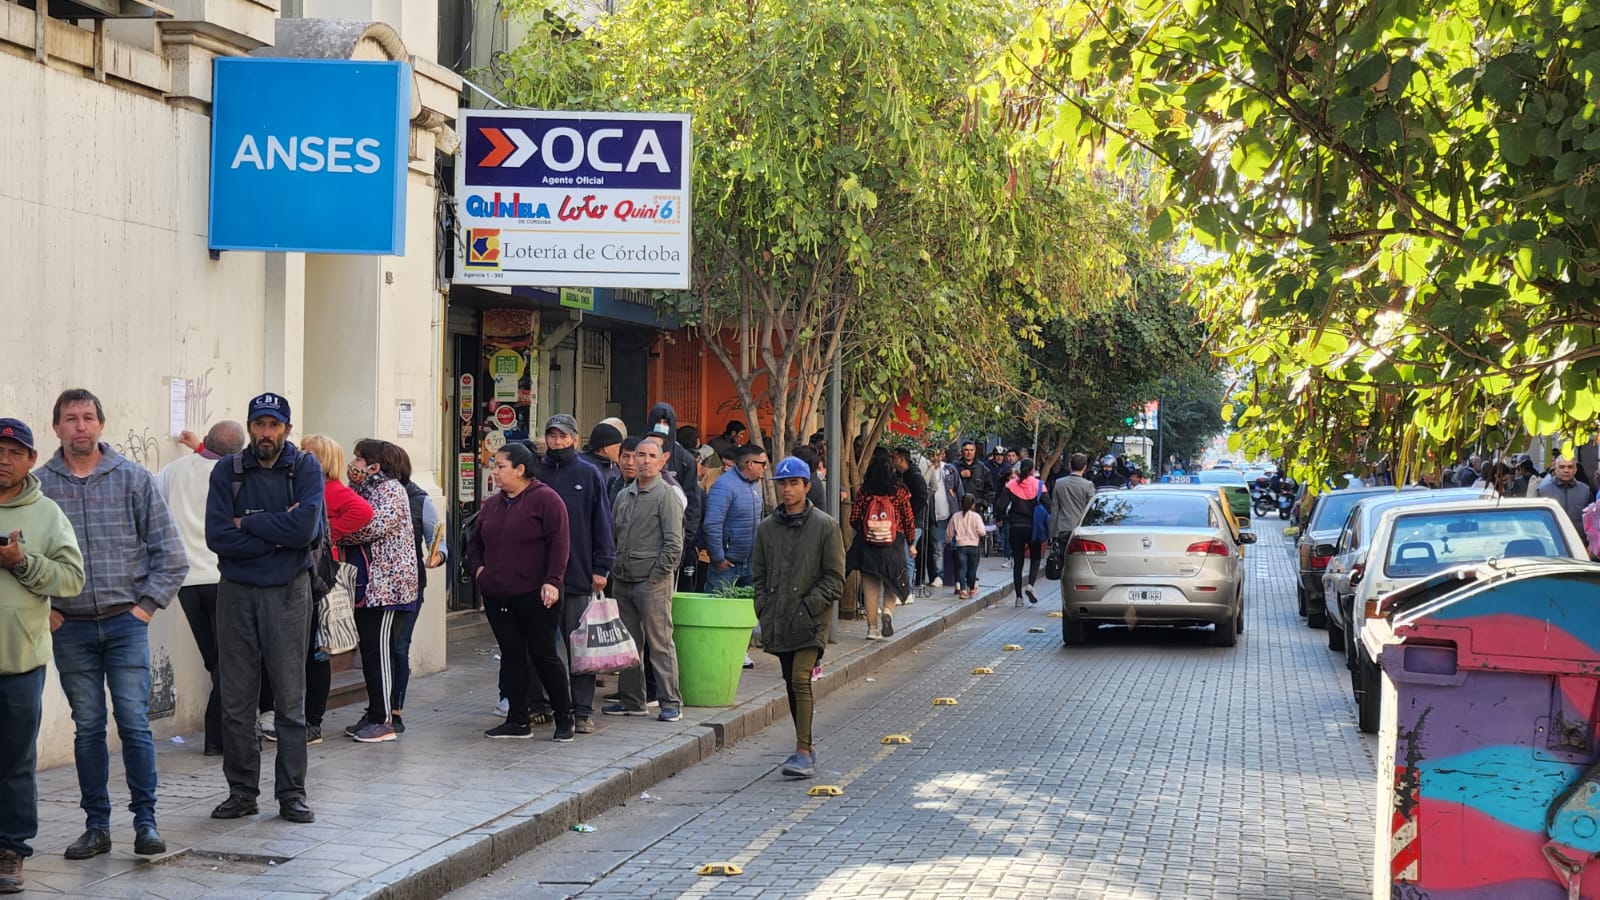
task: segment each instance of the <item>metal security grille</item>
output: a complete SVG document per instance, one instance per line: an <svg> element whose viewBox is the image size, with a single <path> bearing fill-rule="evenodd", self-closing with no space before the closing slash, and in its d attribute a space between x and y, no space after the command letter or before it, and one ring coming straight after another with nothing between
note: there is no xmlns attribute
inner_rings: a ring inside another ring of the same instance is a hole
<svg viewBox="0 0 1600 900"><path fill-rule="evenodd" d="M664 399L675 407L679 424L690 424L703 425L700 398L704 360L697 348L688 341L670 341L664 343L662 352Z"/></svg>
<svg viewBox="0 0 1600 900"><path fill-rule="evenodd" d="M582 365L587 368L598 369L606 369L608 344L605 332L587 329L582 332L583 336L581 341L582 355Z"/></svg>

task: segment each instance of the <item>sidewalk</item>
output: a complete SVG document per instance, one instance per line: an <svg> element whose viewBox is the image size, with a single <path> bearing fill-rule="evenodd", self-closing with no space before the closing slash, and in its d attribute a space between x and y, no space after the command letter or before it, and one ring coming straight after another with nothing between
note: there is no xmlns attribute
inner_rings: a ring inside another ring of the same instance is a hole
<svg viewBox="0 0 1600 900"><path fill-rule="evenodd" d="M132 828L118 756L112 759L113 852L88 861L68 862L60 853L83 830L75 772L70 765L39 773L40 832L26 866L29 894L132 898L308 897L438 897L716 753L717 749L789 719L784 686L774 657L754 652L758 666L743 673L735 707L684 708L681 722L596 716L597 732L572 742L485 740L481 731L496 724L496 644L470 634L449 644L447 671L412 681L406 719L407 733L393 743L365 745L346 740L341 730L361 714L359 705L329 711L325 743L310 748L309 802L318 816L314 825L294 825L279 819L272 798L273 744L264 746L262 816L232 821L211 820L208 812L228 795L219 758L204 758L200 735L186 735L184 744L158 742L159 823L171 852L148 861L132 855ZM867 643L865 621L841 621L839 640L825 652L819 698L875 670L979 611L989 595L1009 601L1010 571L998 557L982 561L979 599L957 602L950 587L894 611L895 637Z"/></svg>

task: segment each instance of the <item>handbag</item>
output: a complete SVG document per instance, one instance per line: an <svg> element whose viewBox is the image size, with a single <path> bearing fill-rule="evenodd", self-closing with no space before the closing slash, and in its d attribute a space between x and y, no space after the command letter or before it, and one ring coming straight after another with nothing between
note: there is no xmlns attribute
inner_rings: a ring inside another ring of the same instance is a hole
<svg viewBox="0 0 1600 900"><path fill-rule="evenodd" d="M332 563L332 577L328 592L317 600L316 611L317 618L316 639L317 646L329 656L345 653L355 649L360 641L353 613L357 572L356 567L346 562L336 561Z"/></svg>
<svg viewBox="0 0 1600 900"><path fill-rule="evenodd" d="M1045 564L1045 575L1048 580L1060 580L1063 574L1064 561L1063 554L1063 545L1065 541L1064 534L1051 541Z"/></svg>
<svg viewBox="0 0 1600 900"><path fill-rule="evenodd" d="M636 643L623 622L616 600L595 591L570 638L570 670L572 674L592 674L631 669L641 664L641 657Z"/></svg>

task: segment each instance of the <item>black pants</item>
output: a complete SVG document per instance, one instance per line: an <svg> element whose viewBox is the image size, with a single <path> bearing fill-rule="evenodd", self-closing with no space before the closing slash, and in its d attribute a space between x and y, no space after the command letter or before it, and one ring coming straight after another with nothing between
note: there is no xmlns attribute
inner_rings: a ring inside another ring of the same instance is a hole
<svg viewBox="0 0 1600 900"><path fill-rule="evenodd" d="M1029 572L1027 584L1031 586L1036 583L1042 559L1043 542L1031 541L1032 526L1020 527L1013 526L1008 529L1009 545L1012 553L1014 595L1018 598L1022 598L1023 588L1022 576L1024 553L1029 557Z"/></svg>
<svg viewBox="0 0 1600 900"><path fill-rule="evenodd" d="M208 750L222 749L222 705L217 653L216 617L218 585L189 585L179 589L179 601L194 637L206 670L210 675L210 690L205 710L204 727L204 747Z"/></svg>
<svg viewBox="0 0 1600 900"><path fill-rule="evenodd" d="M368 696L367 721L371 723L387 723L391 721L390 699L394 682L393 663L393 632L397 613L391 609L374 607L355 609L354 615L359 637L359 649L363 675Z"/></svg>
<svg viewBox="0 0 1600 900"><path fill-rule="evenodd" d="M255 798L259 793L260 748L255 731L263 668L273 690L278 743L275 770L275 797L280 801L304 798L307 763L305 710L305 668L311 611L309 572L301 572L287 586L259 587L221 582L218 591L216 626L224 735L224 773L233 795Z"/></svg>
<svg viewBox="0 0 1600 900"><path fill-rule="evenodd" d="M556 648L562 604L546 609L539 594L528 594L510 598L484 598L484 609L501 650L501 667L509 710L508 721L522 725L530 720L528 696L530 659L559 722L569 720L573 716L567 670Z"/></svg>
<svg viewBox="0 0 1600 900"><path fill-rule="evenodd" d="M403 711L411 672L409 654L413 633L420 613L419 609L410 611L396 611L392 634L392 665L393 677L390 698L390 711Z"/></svg>
<svg viewBox="0 0 1600 900"><path fill-rule="evenodd" d="M592 594L587 593L565 592L561 606L561 636L568 652L571 700L574 715L580 717L592 717L596 687L596 676L592 674L570 674L571 645L570 640L572 634L578 629L580 621L589 604Z"/></svg>
<svg viewBox="0 0 1600 900"><path fill-rule="evenodd" d="M326 712L328 698L331 686L331 666L328 658L316 645L317 616L308 616L308 651L305 666L305 693L304 706L307 725L320 727ZM275 705L269 679L263 678L260 704L259 709L264 712L273 709Z"/></svg>

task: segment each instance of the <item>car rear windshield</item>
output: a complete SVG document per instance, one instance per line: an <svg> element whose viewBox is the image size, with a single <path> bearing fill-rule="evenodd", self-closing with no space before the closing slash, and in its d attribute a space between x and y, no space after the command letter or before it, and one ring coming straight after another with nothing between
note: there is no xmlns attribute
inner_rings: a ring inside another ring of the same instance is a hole
<svg viewBox="0 0 1600 900"><path fill-rule="evenodd" d="M1337 530L1342 528L1355 504L1365 498L1393 493L1388 491L1334 491L1323 495L1317 504L1313 518L1308 527L1309 531Z"/></svg>
<svg viewBox="0 0 1600 900"><path fill-rule="evenodd" d="M1398 517L1385 554L1385 573L1396 578L1426 576L1450 567L1479 563L1491 558L1569 555L1562 534L1551 510L1479 508L1459 511L1419 513Z"/></svg>
<svg viewBox="0 0 1600 900"><path fill-rule="evenodd" d="M1202 528L1211 527L1209 502L1203 497L1179 492L1135 492L1119 491L1100 494L1089 507L1082 522L1082 527L1097 526L1191 527Z"/></svg>
<svg viewBox="0 0 1600 900"><path fill-rule="evenodd" d="M1233 470L1218 470L1214 469L1193 473L1194 483L1211 484L1231 484L1246 485L1247 483L1243 473Z"/></svg>

